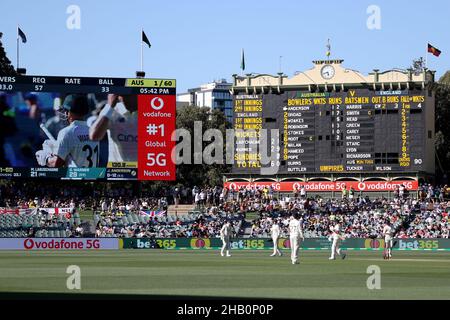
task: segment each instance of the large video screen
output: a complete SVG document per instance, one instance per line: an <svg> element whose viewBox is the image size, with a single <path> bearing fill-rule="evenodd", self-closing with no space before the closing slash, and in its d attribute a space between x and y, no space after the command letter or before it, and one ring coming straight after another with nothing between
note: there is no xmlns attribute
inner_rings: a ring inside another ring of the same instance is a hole
<svg viewBox="0 0 450 320"><path fill-rule="evenodd" d="M173 145L171 134L175 129L176 102L175 93L175 80L167 79L133 79L24 76L20 77L0 77L0 178L42 178L128 180L175 180L175 166L170 158Z"/></svg>

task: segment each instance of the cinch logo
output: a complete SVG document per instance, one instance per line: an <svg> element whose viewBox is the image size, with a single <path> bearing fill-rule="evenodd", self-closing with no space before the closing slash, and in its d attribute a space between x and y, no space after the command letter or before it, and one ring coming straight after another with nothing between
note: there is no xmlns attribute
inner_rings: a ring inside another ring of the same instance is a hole
<svg viewBox="0 0 450 320"><path fill-rule="evenodd" d="M118 140L121 142L135 142L137 143L138 138L136 138L138 137L130 134L130 135L119 134L118 136Z"/></svg>
<svg viewBox="0 0 450 320"><path fill-rule="evenodd" d="M366 238L364 247L366 248L370 248L375 249L384 248L384 240L382 239L367 239Z"/></svg>
<svg viewBox="0 0 450 320"><path fill-rule="evenodd" d="M195 238L191 239L191 244L190 242L191 248L197 249L204 248L210 248L210 241L209 239L199 238Z"/></svg>

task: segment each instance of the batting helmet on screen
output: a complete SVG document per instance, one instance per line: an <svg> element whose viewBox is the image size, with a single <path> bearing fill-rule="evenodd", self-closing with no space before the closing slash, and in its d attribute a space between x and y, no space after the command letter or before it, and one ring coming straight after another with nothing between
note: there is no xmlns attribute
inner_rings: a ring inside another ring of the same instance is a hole
<svg viewBox="0 0 450 320"><path fill-rule="evenodd" d="M89 105L87 97L85 95L75 94L69 94L64 100L62 107L64 110L78 115L84 116L88 114L89 112Z"/></svg>

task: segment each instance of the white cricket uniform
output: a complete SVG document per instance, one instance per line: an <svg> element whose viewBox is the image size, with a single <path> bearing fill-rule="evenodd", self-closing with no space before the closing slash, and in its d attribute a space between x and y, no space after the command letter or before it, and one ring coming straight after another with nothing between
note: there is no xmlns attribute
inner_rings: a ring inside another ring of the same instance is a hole
<svg viewBox="0 0 450 320"><path fill-rule="evenodd" d="M303 233L300 222L299 220L294 219L290 221L289 226L290 237L291 255L291 260L293 264L297 263L298 261L298 253L300 246L301 240L303 237Z"/></svg>
<svg viewBox="0 0 450 320"><path fill-rule="evenodd" d="M232 226L228 224L224 224L220 231L220 237L223 243L221 251L221 255L224 256L225 253L225 251L227 256L230 256L229 249L230 251L230 240L232 231L231 227Z"/></svg>
<svg viewBox="0 0 450 320"><path fill-rule="evenodd" d="M387 251L388 256L391 257L391 249L393 245L393 230L390 226L386 225L383 229L383 233L385 242L385 247Z"/></svg>
<svg viewBox="0 0 450 320"><path fill-rule="evenodd" d="M59 131L56 143L56 155L65 161L67 167L97 167L99 159L99 142L90 140L89 137L89 128L85 121L75 120L68 126Z"/></svg>
<svg viewBox="0 0 450 320"><path fill-rule="evenodd" d="M301 188L300 191L301 198L302 197L306 197L306 192L305 188Z"/></svg>
<svg viewBox="0 0 450 320"><path fill-rule="evenodd" d="M280 237L281 232L280 230L280 226L277 224L273 224L270 231L271 231L271 235L273 242L274 245L273 250L273 256L277 254L281 256L282 255L279 249L278 248L278 241Z"/></svg>
<svg viewBox="0 0 450 320"><path fill-rule="evenodd" d="M122 103L118 103L114 109L108 127L108 141L109 151L108 162L137 162L138 152L137 148L138 146L137 142L138 130L137 112L130 113L124 106Z"/></svg>
<svg viewBox="0 0 450 320"><path fill-rule="evenodd" d="M330 237L331 242L332 240L331 254L330 259L335 259L336 254L340 256L341 254L340 244L341 242L342 237L340 233L340 227L341 226L337 225L332 229L332 234Z"/></svg>

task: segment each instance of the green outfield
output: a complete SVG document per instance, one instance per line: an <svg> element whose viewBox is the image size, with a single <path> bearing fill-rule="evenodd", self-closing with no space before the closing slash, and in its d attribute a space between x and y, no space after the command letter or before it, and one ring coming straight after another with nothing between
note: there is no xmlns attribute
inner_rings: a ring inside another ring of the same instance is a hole
<svg viewBox="0 0 450 320"><path fill-rule="evenodd" d="M0 251L0 293L14 292L123 294L168 295L224 297L253 297L311 299L450 299L450 252L394 252L394 260L384 261L381 257L381 252L350 251L347 260L328 261L328 252L302 251L300 265L291 265L287 250L283 257L269 257L270 251L232 251L233 256L229 258L220 257L217 251L122 250L114 251L51 252L47 251ZM70 265L78 265L81 269L81 290L70 291L66 287L66 268ZM372 265L378 265L381 270L381 290L369 290L366 284L368 276L367 268Z"/></svg>

